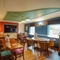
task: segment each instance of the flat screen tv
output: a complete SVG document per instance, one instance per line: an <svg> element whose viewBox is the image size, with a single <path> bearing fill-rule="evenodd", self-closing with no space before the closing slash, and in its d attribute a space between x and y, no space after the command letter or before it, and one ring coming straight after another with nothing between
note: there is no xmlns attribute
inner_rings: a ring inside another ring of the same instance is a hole
<svg viewBox="0 0 60 60"><path fill-rule="evenodd" d="M4 25L4 33L16 33L17 31L17 25L6 25L8 24Z"/></svg>

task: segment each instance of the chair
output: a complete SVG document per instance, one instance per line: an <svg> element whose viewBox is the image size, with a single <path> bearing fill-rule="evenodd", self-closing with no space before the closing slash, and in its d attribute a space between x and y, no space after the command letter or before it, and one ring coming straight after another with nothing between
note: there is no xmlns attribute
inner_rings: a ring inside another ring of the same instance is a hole
<svg viewBox="0 0 60 60"><path fill-rule="evenodd" d="M48 57L49 55L49 50L48 52L49 42L44 41L40 41L38 42L40 46L39 50L42 54L43 52L47 53Z"/></svg>
<svg viewBox="0 0 60 60"><path fill-rule="evenodd" d="M49 46L52 47L54 46L54 40L50 40L49 42Z"/></svg>
<svg viewBox="0 0 60 60"><path fill-rule="evenodd" d="M22 36L22 33L20 33L20 43L24 45L25 45L26 41L26 36Z"/></svg>
<svg viewBox="0 0 60 60"><path fill-rule="evenodd" d="M54 43L56 42L54 40L50 40L49 43L49 48L50 48L55 50Z"/></svg>
<svg viewBox="0 0 60 60"><path fill-rule="evenodd" d="M35 44L33 40L27 40L27 45L28 47L31 46L33 47Z"/></svg>
<svg viewBox="0 0 60 60"><path fill-rule="evenodd" d="M24 47L19 47L21 48L18 48L14 50L13 51L15 58L15 60L17 60L17 58L23 56L23 60L25 60L24 57Z"/></svg>
<svg viewBox="0 0 60 60"><path fill-rule="evenodd" d="M12 60L12 55L11 51L7 50L2 51L1 48L1 40L0 43L0 59L3 60L9 59Z"/></svg>
<svg viewBox="0 0 60 60"><path fill-rule="evenodd" d="M34 44L37 44L37 41L33 40L27 40L27 48L31 46L33 46L31 47L35 50L36 50L40 49Z"/></svg>

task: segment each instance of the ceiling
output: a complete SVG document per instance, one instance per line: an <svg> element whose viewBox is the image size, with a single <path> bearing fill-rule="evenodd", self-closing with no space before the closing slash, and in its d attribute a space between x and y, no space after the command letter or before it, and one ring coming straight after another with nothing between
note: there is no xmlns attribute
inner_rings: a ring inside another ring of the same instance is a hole
<svg viewBox="0 0 60 60"><path fill-rule="evenodd" d="M33 19L47 15L53 13L60 11L60 9L56 8L53 9L49 8L51 9L46 8L48 9L42 9L29 11L19 12L10 12L10 11L6 13L6 15L3 20L14 21L19 21L17 22L23 21L27 19L33 20Z"/></svg>
<svg viewBox="0 0 60 60"><path fill-rule="evenodd" d="M52 14L55 15L54 17L60 16L60 14L59 14L60 13L60 0L0 0L0 20L4 20L5 22L7 19L8 21L17 21L19 22L26 19L29 19L32 20L39 17L44 17L47 16L47 18L49 17L47 15L50 15L52 17L51 13ZM54 13L57 13L57 14L54 14ZM59 13L58 13L59 12Z"/></svg>

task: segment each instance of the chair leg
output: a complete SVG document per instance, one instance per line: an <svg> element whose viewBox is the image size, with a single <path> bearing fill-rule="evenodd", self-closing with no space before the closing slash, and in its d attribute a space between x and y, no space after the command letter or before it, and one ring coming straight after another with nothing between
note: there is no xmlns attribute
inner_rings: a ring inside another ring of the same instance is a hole
<svg viewBox="0 0 60 60"><path fill-rule="evenodd" d="M49 51L45 51L44 53L46 57L49 57Z"/></svg>
<svg viewBox="0 0 60 60"><path fill-rule="evenodd" d="M24 52L23 55L23 60L25 60L24 56Z"/></svg>
<svg viewBox="0 0 60 60"><path fill-rule="evenodd" d="M24 57L23 55L23 60L25 60Z"/></svg>
<svg viewBox="0 0 60 60"><path fill-rule="evenodd" d="M47 51L47 55L49 56L49 51Z"/></svg>
<svg viewBox="0 0 60 60"><path fill-rule="evenodd" d="M15 55L15 60L17 60L17 57Z"/></svg>

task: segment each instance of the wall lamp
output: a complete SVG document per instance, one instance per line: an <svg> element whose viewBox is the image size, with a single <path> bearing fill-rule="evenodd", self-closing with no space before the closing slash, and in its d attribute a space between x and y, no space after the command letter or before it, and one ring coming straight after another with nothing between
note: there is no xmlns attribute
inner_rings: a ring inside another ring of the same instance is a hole
<svg viewBox="0 0 60 60"><path fill-rule="evenodd" d="M44 25L43 22L39 22L38 25L39 26L43 26Z"/></svg>

